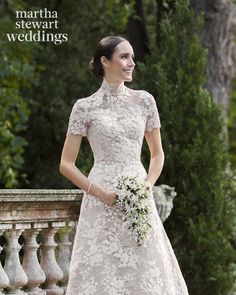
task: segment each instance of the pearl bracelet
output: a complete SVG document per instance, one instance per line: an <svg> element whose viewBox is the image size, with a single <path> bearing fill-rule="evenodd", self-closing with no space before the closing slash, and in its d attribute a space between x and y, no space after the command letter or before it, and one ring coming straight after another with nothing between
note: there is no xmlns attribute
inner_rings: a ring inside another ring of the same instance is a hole
<svg viewBox="0 0 236 295"><path fill-rule="evenodd" d="M91 186L92 182L90 181L89 187L87 193L89 193Z"/></svg>

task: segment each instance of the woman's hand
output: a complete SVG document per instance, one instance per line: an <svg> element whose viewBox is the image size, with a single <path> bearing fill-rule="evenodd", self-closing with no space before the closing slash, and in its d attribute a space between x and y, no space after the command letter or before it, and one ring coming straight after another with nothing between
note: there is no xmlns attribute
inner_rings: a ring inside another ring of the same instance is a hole
<svg viewBox="0 0 236 295"><path fill-rule="evenodd" d="M117 193L113 192L106 191L100 198L100 200L108 205L114 205L114 202L116 198L116 194Z"/></svg>
<svg viewBox="0 0 236 295"><path fill-rule="evenodd" d="M144 180L152 189L153 185L150 181L145 178Z"/></svg>

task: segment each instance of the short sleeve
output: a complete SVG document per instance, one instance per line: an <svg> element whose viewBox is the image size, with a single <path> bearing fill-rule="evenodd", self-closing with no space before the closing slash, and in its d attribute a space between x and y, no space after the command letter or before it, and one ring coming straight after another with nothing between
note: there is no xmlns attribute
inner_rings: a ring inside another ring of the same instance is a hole
<svg viewBox="0 0 236 295"><path fill-rule="evenodd" d="M152 132L150 131L154 128L161 128L161 126L159 114L156 102L154 98L151 94L147 92L148 96L146 110L146 122L145 131Z"/></svg>
<svg viewBox="0 0 236 295"><path fill-rule="evenodd" d="M88 128L88 113L87 108L82 106L81 99L77 100L73 106L72 110L70 114L67 132L66 135L71 134L80 134L83 136L87 136Z"/></svg>

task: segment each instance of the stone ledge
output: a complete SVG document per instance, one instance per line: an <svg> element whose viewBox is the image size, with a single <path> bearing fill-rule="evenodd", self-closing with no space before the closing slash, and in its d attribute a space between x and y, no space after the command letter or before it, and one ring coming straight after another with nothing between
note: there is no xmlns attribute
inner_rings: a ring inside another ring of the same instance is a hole
<svg viewBox="0 0 236 295"><path fill-rule="evenodd" d="M75 189L76 190L40 189L0 189L0 200L1 204L0 209L0 224L32 223L58 221L74 221L78 220L84 191Z"/></svg>
<svg viewBox="0 0 236 295"><path fill-rule="evenodd" d="M31 202L41 202L48 201L46 202L60 201L64 202L71 201L79 201L81 202L83 195L83 191L79 189L0 189L0 202L26 202L24 201Z"/></svg>

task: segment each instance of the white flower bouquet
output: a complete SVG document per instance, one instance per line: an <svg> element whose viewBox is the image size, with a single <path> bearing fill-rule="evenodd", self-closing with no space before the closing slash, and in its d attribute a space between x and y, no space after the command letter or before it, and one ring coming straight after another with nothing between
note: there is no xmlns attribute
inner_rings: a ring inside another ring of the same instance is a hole
<svg viewBox="0 0 236 295"><path fill-rule="evenodd" d="M151 209L148 204L147 200L152 192L151 184L139 178L138 176L121 174L116 177L113 182L113 188L116 194L116 198L113 204L121 208L123 215L122 220L125 222L129 229L131 229L132 235L138 246L142 246L145 242L151 229L151 224L150 226L149 220Z"/></svg>

